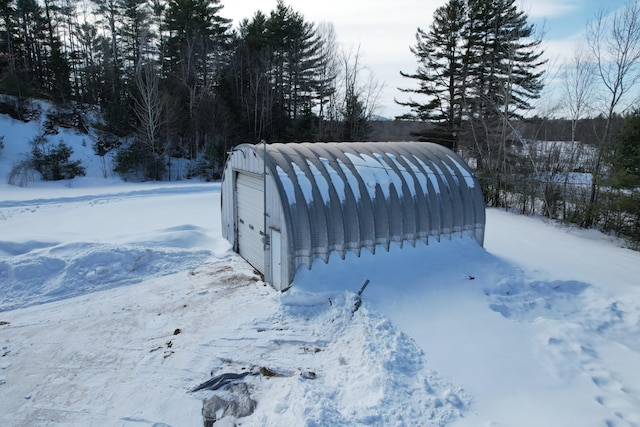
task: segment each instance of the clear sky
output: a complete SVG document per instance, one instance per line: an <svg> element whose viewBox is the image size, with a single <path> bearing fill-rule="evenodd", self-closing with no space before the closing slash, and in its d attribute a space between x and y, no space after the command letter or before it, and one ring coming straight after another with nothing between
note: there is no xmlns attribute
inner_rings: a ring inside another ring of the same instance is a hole
<svg viewBox="0 0 640 427"><path fill-rule="evenodd" d="M398 87L414 87L413 82L400 76L399 71L414 72L417 66L416 57L408 50L415 42L416 28L426 29L430 26L435 9L445 4L447 0L398 0L388 1L372 0L364 1L330 0L317 1L305 0L284 0L286 4L304 15L305 19L316 24L328 21L334 25L338 41L345 49L360 49L361 60L373 73L376 79L384 85L379 101L380 107L377 113L389 118L408 112L406 108L396 105L393 98L407 101L408 96L398 91ZM624 0L520 0L521 9L527 13L531 22L544 32L544 49L551 63L556 64L570 58L577 42L581 39L588 20L600 9L611 10L624 4ZM233 19L235 26L242 18L250 18L258 10L268 13L275 8L277 0L221 0L223 5L222 16Z"/></svg>

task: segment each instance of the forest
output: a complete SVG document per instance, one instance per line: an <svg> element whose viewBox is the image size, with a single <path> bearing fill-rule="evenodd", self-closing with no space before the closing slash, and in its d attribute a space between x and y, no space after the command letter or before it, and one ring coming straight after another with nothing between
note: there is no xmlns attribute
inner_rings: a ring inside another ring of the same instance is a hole
<svg viewBox="0 0 640 427"><path fill-rule="evenodd" d="M418 29L412 51L417 61L416 70L398 70L405 78L409 101L399 102L408 112L390 123L373 121L380 85L365 72L359 52L341 48L331 23L315 24L281 0L268 14L259 11L235 24L224 16L224 5L218 0L0 0L0 111L22 121L31 120L36 113L32 100L43 99L57 106L47 123L91 133L94 151L101 156L114 156L115 172L128 179L167 180L167 158L187 158L191 165L187 177L218 179L228 149L242 142L352 141L412 139L444 144L462 155L477 172L488 204L597 228L640 242L640 106L628 101L640 80L640 5L634 0L612 14L601 13L586 24L587 41L576 49L572 64L557 72L544 58L543 37L514 0L449 0L435 12L427 27ZM27 168L37 170L44 179L60 179L83 173L81 165L69 161L69 147L47 144L47 128L34 142L31 160L16 167L14 178ZM534 108L551 74L562 82L563 108L544 113Z"/></svg>
<svg viewBox="0 0 640 427"><path fill-rule="evenodd" d="M163 179L163 157L169 155L220 163L229 146L248 141L356 140L365 138L366 123L372 111L369 96L358 80L359 56L339 53L332 25L316 26L281 1L267 16L259 11L233 28L229 19L224 18L219 0L103 0L87 3L64 0L16 0L3 2L1 9L0 91L17 99L14 106L5 104L3 108L17 117L28 119L28 100L35 98L46 99L68 109L63 115L79 116L82 108L96 108L100 114L100 135L95 143L102 155L118 147L118 173L136 173L145 179ZM212 174L217 173L215 165L203 165ZM132 141L122 148L123 137Z"/></svg>

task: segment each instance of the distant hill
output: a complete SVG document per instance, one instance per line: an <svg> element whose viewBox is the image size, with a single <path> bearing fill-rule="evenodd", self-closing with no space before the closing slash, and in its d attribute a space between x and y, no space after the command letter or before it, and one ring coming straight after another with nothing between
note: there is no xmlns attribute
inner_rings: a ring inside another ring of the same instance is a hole
<svg viewBox="0 0 640 427"><path fill-rule="evenodd" d="M385 120L373 120L369 123L371 130L369 140L374 142L389 141L410 141L417 140L417 137L413 134L421 132L433 125L428 123L417 121L395 120L383 119Z"/></svg>

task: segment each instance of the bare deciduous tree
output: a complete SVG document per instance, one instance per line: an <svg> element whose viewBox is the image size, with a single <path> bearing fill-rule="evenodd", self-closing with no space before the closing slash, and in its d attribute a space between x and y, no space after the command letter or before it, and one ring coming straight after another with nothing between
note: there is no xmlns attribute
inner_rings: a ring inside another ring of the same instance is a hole
<svg viewBox="0 0 640 427"><path fill-rule="evenodd" d="M573 59L564 71L562 90L565 110L571 123L571 141L575 142L577 122L583 118L593 106L593 97L594 93L593 88L595 73L594 65L587 53L584 45L579 44L574 52Z"/></svg>
<svg viewBox="0 0 640 427"><path fill-rule="evenodd" d="M161 144L159 138L160 129L163 123L163 101L162 96L159 90L159 78L152 66L146 65L141 68L135 79L137 95L133 97L134 101L134 111L139 122L140 138L151 154L153 159L152 165L155 165L157 156L165 154L166 147Z"/></svg>
<svg viewBox="0 0 640 427"><path fill-rule="evenodd" d="M333 23L323 22L318 27L318 33L323 42L319 54L323 59L318 70L318 75L320 82L320 88L318 92L318 117L322 119L328 118L331 119L332 104L335 104L335 96L336 92L335 81L339 73L340 66L338 56L338 48L337 37Z"/></svg>
<svg viewBox="0 0 640 427"><path fill-rule="evenodd" d="M158 151L158 135L163 119L163 104L159 89L159 79L155 72L151 66L144 66L136 76L136 87L138 92L136 97L134 97L135 103L134 111L139 121L144 143L156 154Z"/></svg>
<svg viewBox="0 0 640 427"><path fill-rule="evenodd" d="M606 120L604 130L598 137L599 142L595 161L592 172L593 176L591 188L584 225L591 226L597 218L597 205L604 166L605 155L610 148L612 140L612 120L617 110L625 108L622 104L626 96L636 85L640 78L640 0L628 0L623 7L610 14L600 11L590 23L587 28L587 41L595 62L595 72L603 88L604 97L602 101L601 111Z"/></svg>
<svg viewBox="0 0 640 427"><path fill-rule="evenodd" d="M344 140L351 141L362 140L367 137L368 132L367 125L378 107L378 99L383 86L368 68L362 66L359 46L355 51L351 50L343 50L342 61L342 105L340 109L345 132L343 136Z"/></svg>
<svg viewBox="0 0 640 427"><path fill-rule="evenodd" d="M583 154L582 143L576 142L576 131L579 121L585 117L593 107L594 98L595 66L584 44L579 43L574 51L572 62L567 65L563 74L563 82L562 89L564 109L570 122L571 130L571 142L565 144L562 168L563 175L562 186L562 219L566 220L568 212L567 200L576 200L575 194L568 194L573 188L569 185L571 173Z"/></svg>

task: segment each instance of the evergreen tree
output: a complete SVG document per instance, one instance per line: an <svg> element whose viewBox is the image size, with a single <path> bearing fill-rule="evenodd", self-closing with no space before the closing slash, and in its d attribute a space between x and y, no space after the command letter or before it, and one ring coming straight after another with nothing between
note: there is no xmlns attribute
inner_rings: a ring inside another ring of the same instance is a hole
<svg viewBox="0 0 640 427"><path fill-rule="evenodd" d="M230 20L219 16L223 7L218 0L169 0L165 16L166 29L169 35L166 44L167 88L174 102L174 110L178 115L166 121L174 126L178 138L184 142L181 149L189 154L190 159L199 156L200 149L205 147L212 139L216 121L213 113L215 98L215 89L222 69L227 60L226 52L229 42Z"/></svg>
<svg viewBox="0 0 640 427"><path fill-rule="evenodd" d="M71 94L69 65L58 29L59 19L58 7L49 0L38 1L34 0L2 0L0 4L0 88L3 92L18 96L19 98L40 97L51 98L55 101L66 101Z"/></svg>
<svg viewBox="0 0 640 427"><path fill-rule="evenodd" d="M457 140L463 116L463 102L468 69L468 54L469 42L465 43L465 31L468 27L468 15L465 0L451 0L445 5L437 9L434 15L434 20L428 32L418 28L416 35L416 45L410 50L418 59L419 66L416 72L412 74L401 72L403 76L417 81L418 89L400 89L404 92L426 95L427 101L423 103L417 101L399 102L399 104L410 107L417 119L437 124L436 129L419 135L428 140L436 142L454 149L457 147Z"/></svg>
<svg viewBox="0 0 640 427"><path fill-rule="evenodd" d="M107 131L120 136L127 135L131 133L135 123L132 119L133 115L131 111L131 101L124 67L121 24L123 20L122 14L123 10L121 2L117 0L92 0L96 5L96 23L104 35L99 37L98 53L100 76L100 92L98 96L102 113L104 117Z"/></svg>
<svg viewBox="0 0 640 427"><path fill-rule="evenodd" d="M613 228L618 235L625 235L631 238L635 245L640 245L640 113L640 109L636 109L627 116L624 124L617 138L616 148L612 160L612 176L611 183L615 191L612 195L615 202L607 209L616 213L613 218L618 220L611 224L604 223L606 228Z"/></svg>
<svg viewBox="0 0 640 427"><path fill-rule="evenodd" d="M66 179L71 179L77 176L84 176L86 173L85 169L81 164L81 160L69 160L74 150L61 140L57 145L51 146L44 137L36 137L32 143L33 145L31 156L31 163L33 167L41 176L43 180L52 181Z"/></svg>
<svg viewBox="0 0 640 427"><path fill-rule="evenodd" d="M16 78L17 85L15 94L21 97L43 96L47 83L46 72L47 74L46 62L47 58L46 37L45 31L47 23L42 7L34 0L17 0L13 9L16 33L14 40L14 46Z"/></svg>
<svg viewBox="0 0 640 427"><path fill-rule="evenodd" d="M333 77L329 78L325 45L314 24L306 21L302 15L280 1L268 16L259 11L249 20L241 21L238 31L233 57L225 74L226 84L221 88L226 105L243 124L249 131L244 138L257 141L261 139L286 141L305 140L313 139L317 125L317 105L330 93L329 82Z"/></svg>
<svg viewBox="0 0 640 427"><path fill-rule="evenodd" d="M522 112L531 108L530 101L537 98L542 88L540 67L544 62L540 60L542 53L539 49L540 42L532 39L534 26L527 24L527 15L518 10L514 0L451 0L435 11L433 23L427 32L419 28L416 34L416 45L410 49L418 59L419 66L415 73L400 73L406 77L417 81L419 87L402 91L426 96L426 102L412 100L398 103L411 108L412 117L437 124L436 130L423 136L456 149L463 121L489 117L512 118L520 117Z"/></svg>
<svg viewBox="0 0 640 427"><path fill-rule="evenodd" d="M640 188L640 110L636 109L626 117L625 122L617 138L617 142L615 153L613 157L613 169L612 183L617 188L632 190Z"/></svg>
<svg viewBox="0 0 640 427"><path fill-rule="evenodd" d="M54 17L59 9L57 6L50 4L50 0L44 0L44 10L46 18L48 49L47 72L45 73L46 79L46 90L53 100L63 103L68 100L71 94L70 73L70 67L61 41L56 28L58 24Z"/></svg>
<svg viewBox="0 0 640 427"><path fill-rule="evenodd" d="M0 29L1 33L0 56L0 88L5 93L11 93L11 90L18 87L18 70L16 46L18 42L16 35L18 34L18 26L16 18L16 11L12 0L0 0Z"/></svg>
<svg viewBox="0 0 640 427"><path fill-rule="evenodd" d="M466 101L477 114L486 115L498 110L498 115L507 118L522 118L522 112L532 109L531 101L538 98L543 86L541 80L543 72L538 69L546 62L541 59L540 40L534 38L534 26L527 23L527 15L518 9L515 0L469 0L469 25L466 34L466 41L468 46L467 61L469 81Z"/></svg>
<svg viewBox="0 0 640 427"><path fill-rule="evenodd" d="M279 119L277 133L282 137L289 139L294 138L283 125L295 122L300 114L311 109L316 96L318 68L320 67L320 58L319 53L322 42L313 24L305 21L304 16L279 0L275 9L271 12L267 25L268 37L272 48L271 71L271 81L275 92L274 113Z"/></svg>
<svg viewBox="0 0 640 427"><path fill-rule="evenodd" d="M228 43L230 24L230 20L219 16L223 7L219 0L169 0L167 5L166 20L167 29L170 35L167 44L167 54L171 62L171 71L178 76L181 82L187 86L200 85L206 87L215 81L222 57L222 52Z"/></svg>
<svg viewBox="0 0 640 427"><path fill-rule="evenodd" d="M100 96L103 85L103 57L101 53L101 44L102 40L98 33L98 29L96 25L88 22L83 22L76 27L74 33L77 40L77 48L71 54L71 59L72 67L76 69L74 84L74 89L78 102L98 105L100 101Z"/></svg>
<svg viewBox="0 0 640 427"><path fill-rule="evenodd" d="M234 124L228 130L232 139L239 141L258 141L262 139L272 140L273 94L272 87L268 78L270 70L271 58L271 49L270 42L267 32L267 16L258 10L251 19L245 19L240 22L237 32L234 36L233 47L233 54L229 63L223 74L223 80L218 90L223 100L223 107L229 116L230 122Z"/></svg>
<svg viewBox="0 0 640 427"><path fill-rule="evenodd" d="M120 31L123 42L123 57L126 62L125 69L130 70L129 73L132 76L138 75L144 64L145 60L149 60L153 53L152 44L154 36L152 31L150 18L151 12L148 0L122 0L122 6L123 11Z"/></svg>

